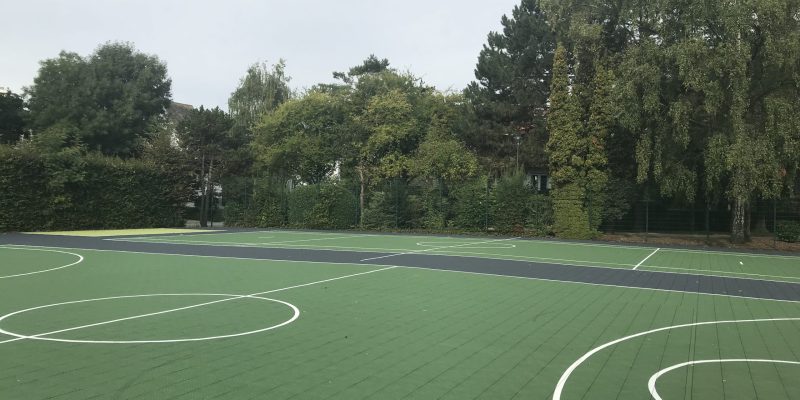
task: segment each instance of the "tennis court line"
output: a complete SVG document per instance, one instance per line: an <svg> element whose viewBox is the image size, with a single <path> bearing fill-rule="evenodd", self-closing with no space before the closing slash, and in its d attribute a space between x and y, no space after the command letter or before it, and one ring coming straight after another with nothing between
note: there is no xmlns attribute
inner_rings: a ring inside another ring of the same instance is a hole
<svg viewBox="0 0 800 400"><path fill-rule="evenodd" d="M656 248L655 250L642 260L635 266L634 265L633 270L637 270L641 265L651 257L657 253L660 249L661 248Z"/></svg>
<svg viewBox="0 0 800 400"><path fill-rule="evenodd" d="M682 271L686 271L707 272L711 274L701 274L704 276L718 276L727 277L719 274L735 274L751 276L762 277L786 279L786 281L773 281L776 282L799 283L795 281L800 280L800 276L796 277L761 274L750 273L731 271L724 271L706 270L687 268L673 267L642 265L641 268L649 268L673 270ZM727 276L730 277L737 278L737 276Z"/></svg>
<svg viewBox="0 0 800 400"><path fill-rule="evenodd" d="M263 249L307 249L314 250L343 249L355 252L368 252L372 253L381 251L388 252L400 252L411 251L408 249L371 248L366 248L350 246L338 246L310 244L301 244L283 243L282 246L271 246L272 242L255 243L239 242L198 241L192 240L172 240L164 239L152 240L148 238L143 238L140 240L116 239L102 239L111 241L137 243L168 244L176 244L202 246L210 245L214 246L223 247L262 248Z"/></svg>
<svg viewBox="0 0 800 400"><path fill-rule="evenodd" d="M519 239L519 237L514 238L509 238L493 240L478 242L469 242L451 246L437 247L426 249L402 253L393 254L374 257L364 259L360 260L361 262L387 258L397 256L404 255L415 254L438 250L458 247L463 246L481 244L512 240Z"/></svg>
<svg viewBox="0 0 800 400"><path fill-rule="evenodd" d="M1 341L0 344L8 343L20 340L46 336L71 331L114 323L163 314L184 310L245 298L273 293L298 288L354 277L397 268L399 266L390 266L381 268L342 276L276 289L233 297L176 308L162 311L143 314L106 321L52 331L28 336L24 338L17 338Z"/></svg>
<svg viewBox="0 0 800 400"><path fill-rule="evenodd" d="M346 239L351 239L359 236L348 235L350 236L338 236L321 238L305 239L289 240L285 240L273 242L272 241L263 243L268 245L277 244L290 244L300 242L304 242L325 240ZM377 235L362 235L366 237L376 236ZM259 237L259 239L267 238L269 237Z"/></svg>
<svg viewBox="0 0 800 400"><path fill-rule="evenodd" d="M448 272L502 278L511 278L567 284L574 284L625 289L646 290L671 293L690 294L762 301L770 301L800 304L800 300L789 300L714 293L631 286L554 279L548 278L498 274L494 273L468 271L399 265L389 265L390 267L440 272ZM195 257L204 258L227 259L254 261L270 261L294 263L337 265L361 265L381 267L388 266L384 264L380 264L326 261L311 261L255 258L249 257L218 256L171 253L160 253L122 250L96 249L65 247L22 245L0 245L0 247L21 247L50 248L119 253L126 253L159 256ZM794 283L790 282L753 279L751 280L758 281L782 283ZM657 271L647 271L654 273L672 274L668 272ZM590 267L596 268L615 269L606 267ZM568 265L576 266L571 264L561 264Z"/></svg>

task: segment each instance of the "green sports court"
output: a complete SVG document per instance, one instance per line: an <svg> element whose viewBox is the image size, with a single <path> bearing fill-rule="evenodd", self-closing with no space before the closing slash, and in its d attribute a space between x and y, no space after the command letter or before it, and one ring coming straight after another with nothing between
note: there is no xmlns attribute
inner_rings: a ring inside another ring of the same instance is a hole
<svg viewBox="0 0 800 400"><path fill-rule="evenodd" d="M0 398L6 399L216 399L439 399L800 399L800 258L794 256L495 237L435 236L275 230L171 231L60 232L54 235L6 234L0 238Z"/></svg>

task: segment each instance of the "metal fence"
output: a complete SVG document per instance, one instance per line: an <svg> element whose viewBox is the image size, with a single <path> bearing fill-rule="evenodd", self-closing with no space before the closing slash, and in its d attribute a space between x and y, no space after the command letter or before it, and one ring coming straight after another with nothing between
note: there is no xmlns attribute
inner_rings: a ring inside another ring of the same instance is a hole
<svg viewBox="0 0 800 400"><path fill-rule="evenodd" d="M276 226L321 229L421 230L435 232L451 231L466 232L511 232L536 236L553 235L553 199L550 192L538 190L525 176L494 179L481 178L455 184L436 180L408 180L397 178L367 187L362 208L359 183L344 180L309 185L268 177L234 177L223 182L222 205L227 226L268 227ZM731 232L731 212L728 202L694 204L663 198L643 200L638 198L612 201L598 198L584 197L559 201L574 201L576 208L586 210L592 227L604 233L660 233L680 235L719 235ZM782 240L782 231L791 231L800 225L800 198L753 201L749 208L746 217L749 236L771 236Z"/></svg>

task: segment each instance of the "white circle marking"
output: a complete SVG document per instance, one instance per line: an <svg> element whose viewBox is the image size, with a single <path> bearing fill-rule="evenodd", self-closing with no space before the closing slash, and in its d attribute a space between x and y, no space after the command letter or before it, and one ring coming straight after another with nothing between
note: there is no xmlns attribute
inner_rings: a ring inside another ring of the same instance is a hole
<svg viewBox="0 0 800 400"><path fill-rule="evenodd" d="M719 321L710 321L669 326L641 332L611 341L595 348L586 353L568 367L559 379L552 398L554 400L561 400L561 396L565 385L570 376L582 363L595 354L609 347L630 339L650 334L668 330L696 326L700 326L722 324L749 323L764 322L795 321L800 321L800 318L774 318L772 319L731 320Z"/></svg>
<svg viewBox="0 0 800 400"><path fill-rule="evenodd" d="M66 254L78 257L78 261L65 265L53 268L30 272L3 276L0 276L0 279L10 278L24 276L36 274L53 271L69 267L75 265L84 261L84 257L78 254L64 251L57 250L41 249L36 249L13 247L0 247L0 248L5 249L18 250L41 251L60 253Z"/></svg>
<svg viewBox="0 0 800 400"><path fill-rule="evenodd" d="M748 363L770 363L779 364L800 365L800 362L795 361L760 359L713 359L709 360L699 360L686 362L674 365L659 371L656 374L652 375L648 382L648 388L654 400L664 400L658 393L655 387L657 380L663 375L673 370L687 366L700 364L717 363L745 362Z"/></svg>
<svg viewBox="0 0 800 400"><path fill-rule="evenodd" d="M13 312L0 317L0 322L12 316L35 310L65 305L118 299L169 296L211 296L235 298L249 298L280 303L287 306L293 310L292 317L281 323L264 328L240 333L194 338L152 340L84 340L43 337L44 335L58 333L66 330L50 332L45 334L31 335L25 335L13 332L0 328L0 333L15 337L19 339L26 339L70 343L103 344L139 344L193 342L229 338L250 335L275 329L286 325L295 321L300 315L299 309L292 304L284 301L252 295L240 295L209 293L183 293L181 294L153 294L118 296L72 301L52 304L34 307ZM66 329L71 330L79 329L80 327ZM86 326L92 326L96 324Z"/></svg>

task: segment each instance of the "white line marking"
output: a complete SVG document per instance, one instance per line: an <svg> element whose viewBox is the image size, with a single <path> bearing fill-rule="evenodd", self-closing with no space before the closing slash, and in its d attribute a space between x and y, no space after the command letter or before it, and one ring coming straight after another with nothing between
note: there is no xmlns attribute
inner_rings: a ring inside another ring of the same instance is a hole
<svg viewBox="0 0 800 400"><path fill-rule="evenodd" d="M293 248L327 250L328 249L344 249L357 252L374 252L378 251L401 252L408 251L409 249L370 248L355 247L347 246L339 246L312 244L297 244L285 243L280 246L271 246L272 242L247 243L245 242L230 242L208 241L167 239L149 240L106 239L102 240L138 243L151 243L155 244L170 243L187 245L206 246L209 244L220 247L234 247L257 248L280 248L289 249Z"/></svg>
<svg viewBox="0 0 800 400"><path fill-rule="evenodd" d="M788 300L710 293L677 290L636 287L608 284L569 281L543 278L529 277L465 271L438 269L397 265L391 267L440 272L447 272L503 278L523 279L536 281L604 287L609 287L625 289L641 290L685 294L689 294L762 301L770 301L796 304L800 302L796 300ZM350 263L327 261L310 261L255 258L223 256L198 255L170 253L159 253L118 250L73 248L63 247L63 248L89 251L126 253L156 256L166 256L189 257L254 261L264 261L313 264L338 265L383 267L387 264ZM24 247L47 247L45 246L13 245ZM649 272L669 274L667 272L651 271ZM594 268L619 269L603 267L592 267Z"/></svg>
<svg viewBox="0 0 800 400"><path fill-rule="evenodd" d="M634 266L633 270L637 270L641 265L660 250L660 248L658 248L655 250L642 260L635 266Z"/></svg>
<svg viewBox="0 0 800 400"><path fill-rule="evenodd" d="M29 249L2 245L0 248L16 250L42 251L60 253L66 254L78 257L78 261L65 265L53 268L31 272L25 273L16 274L12 275L0 276L0 279L4 279L16 277L25 276L47 272L53 271L65 268L81 263L85 259L81 255L74 253L63 251L56 250L38 249Z"/></svg>
<svg viewBox="0 0 800 400"><path fill-rule="evenodd" d="M169 296L206 296L227 297L227 299L158 312L86 325L33 335L23 335L0 328L0 333L16 337L16 338L0 342L0 344L26 339L31 339L58 342L73 343L104 344L130 344L163 343L193 342L244 336L263 332L281 327L295 321L300 315L299 309L292 304L284 301L252 295L245 296L226 294L202 293L184 293L180 294L155 294L119 296L73 301L52 304L20 310L0 317L0 321L12 316L35 310L57 306L115 299ZM194 338L154 340L85 340L50 338L43 337L49 335L118 322L198 307L205 305L242 298L249 298L275 302L286 305L293 310L293 316L281 323L261 329L233 334Z"/></svg>
<svg viewBox="0 0 800 400"><path fill-rule="evenodd" d="M735 362L758 363L788 364L791 365L800 365L800 362L795 361L760 359L719 359L715 360L703 360L691 361L677 364L659 371L656 374L652 375L648 382L648 388L654 400L664 400L658 393L655 387L657 380L663 375L673 370L687 366L693 365L713 363L728 363Z"/></svg>
<svg viewBox="0 0 800 400"><path fill-rule="evenodd" d="M278 244L289 244L299 242L317 241L324 240L347 239L353 238L353 236L336 236L332 237L318 238L308 239L290 240L264 243L269 245ZM375 236L373 235L364 235L367 236ZM259 237L262 238L264 237Z"/></svg>
<svg viewBox="0 0 800 400"><path fill-rule="evenodd" d="M606 343L593 349L586 353L568 367L560 378L556 386L552 399L555 400L561 400L562 393L565 385L571 374L585 361L595 354L607 348L628 340L642 336L663 331L688 327L729 324L767 322L800 321L800 318L774 318L770 319L733 320L715 321L710 321L695 323L690 323L659 328L637 333L621 338Z"/></svg>
<svg viewBox="0 0 800 400"><path fill-rule="evenodd" d="M764 280L762 281L776 282L798 283L797 280L800 280L800 277L782 276L739 272L733 271L725 271L707 270L687 268L671 267L658 266L642 265L641 268L650 268L683 271L708 272L703 274L694 274L692 275L710 276L727 277L738 278L734 275L741 275L761 277L778 278L785 280ZM720 275L722 274L733 274L731 275ZM660 271L651 271L655 273Z"/></svg>
<svg viewBox="0 0 800 400"><path fill-rule="evenodd" d="M519 237L514 238L509 238L493 240L478 242L469 242L457 245L448 246L431 248L420 250L410 251L410 252L391 254L382 256L367 258L359 261L368 261L386 258L403 255L416 254L426 252L439 250L443 249L454 248L463 246L481 244L498 242L519 239Z"/></svg>
<svg viewBox="0 0 800 400"><path fill-rule="evenodd" d="M396 268L396 265L387 267L323 280L260 292L208 302L156 312L143 314L101 322L58 330L24 337L4 341L0 343L6 343L27 338L37 338L41 340L53 340L41 337L44 336L97 326L151 316L158 315L224 302L243 298L263 295L307 286L334 281L357 276L364 275ZM6 318L22 312L30 311L39 308L48 307L46 306L41 306L22 310L3 316L0 321ZM0 329L0 333L9 333Z"/></svg>

